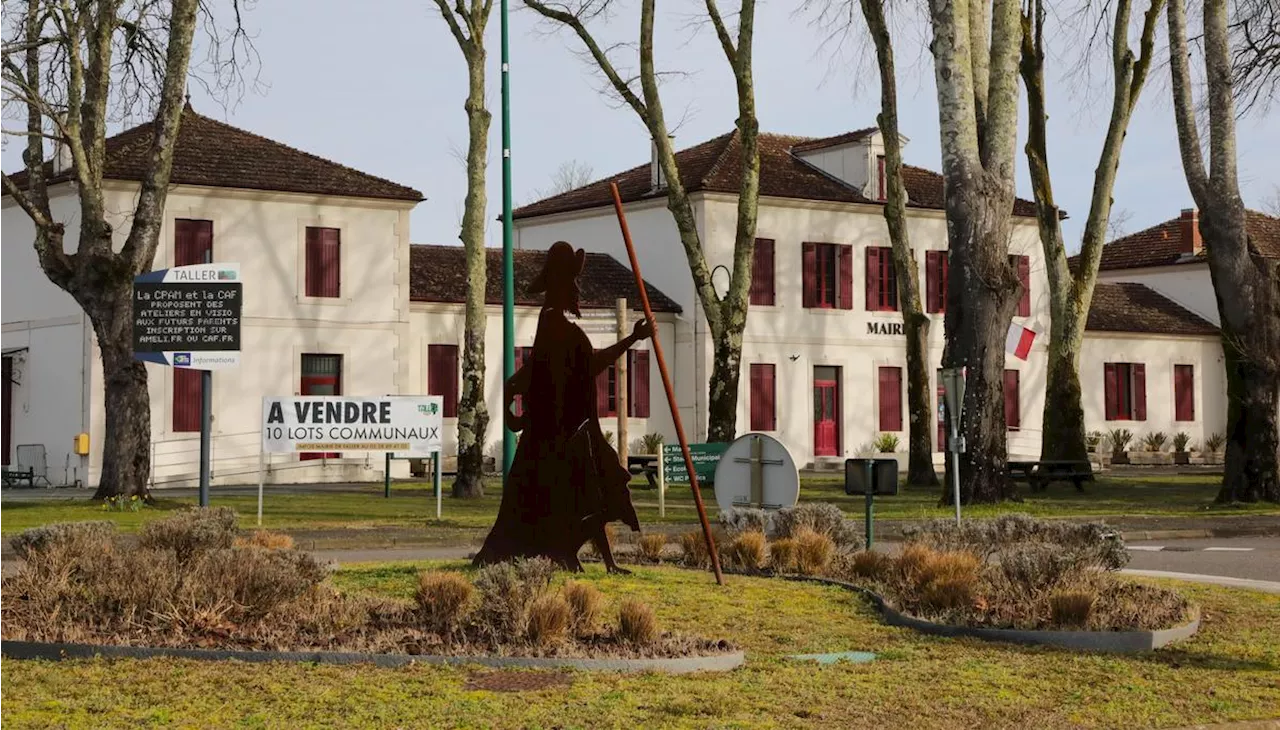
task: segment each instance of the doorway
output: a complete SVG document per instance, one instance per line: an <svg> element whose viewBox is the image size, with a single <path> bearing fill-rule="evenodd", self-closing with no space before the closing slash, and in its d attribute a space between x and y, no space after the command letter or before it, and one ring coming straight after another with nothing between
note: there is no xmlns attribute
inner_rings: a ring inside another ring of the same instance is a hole
<svg viewBox="0 0 1280 730"><path fill-rule="evenodd" d="M342 355L319 354L303 354L302 358L301 395L308 396L342 396L342 373L343 359ZM340 457L340 453L328 452L324 453L300 453L300 460L311 460L324 458L335 459Z"/></svg>
<svg viewBox="0 0 1280 730"><path fill-rule="evenodd" d="M814 456L838 456L840 452L840 412L841 408L840 387L840 367L818 366L814 370Z"/></svg>

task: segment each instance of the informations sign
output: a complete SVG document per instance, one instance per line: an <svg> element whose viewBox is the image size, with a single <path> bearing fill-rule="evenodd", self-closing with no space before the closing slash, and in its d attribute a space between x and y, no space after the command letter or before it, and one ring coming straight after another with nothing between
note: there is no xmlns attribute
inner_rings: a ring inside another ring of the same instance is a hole
<svg viewBox="0 0 1280 730"><path fill-rule="evenodd" d="M210 370L239 366L240 359L242 291L239 264L200 264L153 271L135 278L133 304L133 351L136 359L177 367Z"/></svg>
<svg viewBox="0 0 1280 730"><path fill-rule="evenodd" d="M717 466L723 454L729 445L724 443L706 443L704 444L689 444L690 455L700 484L713 482ZM689 483L689 477L680 444L664 444L662 450L664 462L664 479L670 483Z"/></svg>
<svg viewBox="0 0 1280 730"><path fill-rule="evenodd" d="M263 400L263 450L267 453L288 453L366 451L396 452L414 456L425 456L441 451L443 398L439 396L390 396L378 397L302 396L280 397L266 396Z"/></svg>

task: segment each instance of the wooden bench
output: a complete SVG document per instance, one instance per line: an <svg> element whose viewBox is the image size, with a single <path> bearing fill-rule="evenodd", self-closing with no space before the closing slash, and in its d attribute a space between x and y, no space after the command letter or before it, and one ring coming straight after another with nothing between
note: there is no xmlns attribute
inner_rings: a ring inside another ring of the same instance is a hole
<svg viewBox="0 0 1280 730"><path fill-rule="evenodd" d="M649 488L653 489L658 487L657 479L658 469L658 456L649 454L642 455L628 455L628 469L631 474L636 475L644 474L648 482Z"/></svg>
<svg viewBox="0 0 1280 730"><path fill-rule="evenodd" d="M34 467L28 467L24 468L9 466L3 466L3 485L6 487L23 486L34 488Z"/></svg>
<svg viewBox="0 0 1280 730"><path fill-rule="evenodd" d="M1050 483L1058 481L1071 481L1078 492L1084 492L1083 482L1095 480L1092 468L1088 461L1067 460L1041 460L1039 461L1009 461L1007 465L1007 475L1014 482L1028 482L1033 492L1043 491Z"/></svg>

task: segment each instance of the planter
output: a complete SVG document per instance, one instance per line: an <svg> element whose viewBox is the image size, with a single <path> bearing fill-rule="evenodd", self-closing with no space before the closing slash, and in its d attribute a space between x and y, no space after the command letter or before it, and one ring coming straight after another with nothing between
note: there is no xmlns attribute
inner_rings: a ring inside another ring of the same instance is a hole
<svg viewBox="0 0 1280 730"><path fill-rule="evenodd" d="M1190 453L1183 451L1185 452L1173 452L1173 462L1177 465L1186 465L1190 464Z"/></svg>
<svg viewBox="0 0 1280 730"><path fill-rule="evenodd" d="M1224 462L1224 454L1221 452L1212 452L1203 454L1203 463L1207 465L1222 465Z"/></svg>
<svg viewBox="0 0 1280 730"><path fill-rule="evenodd" d="M1165 452L1129 452L1129 463L1133 465L1156 466L1173 465L1173 455Z"/></svg>
<svg viewBox="0 0 1280 730"><path fill-rule="evenodd" d="M1129 452L1113 452L1111 459L1111 463L1117 465L1130 465Z"/></svg>

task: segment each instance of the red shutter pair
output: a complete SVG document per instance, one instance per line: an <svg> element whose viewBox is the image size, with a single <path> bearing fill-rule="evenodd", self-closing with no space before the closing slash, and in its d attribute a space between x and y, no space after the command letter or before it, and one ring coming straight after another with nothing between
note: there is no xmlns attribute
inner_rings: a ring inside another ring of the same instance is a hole
<svg viewBox="0 0 1280 730"><path fill-rule="evenodd" d="M880 367L878 372L879 390L879 430L883 432L896 432L902 430L902 407L901 403L902 381L902 369L897 367Z"/></svg>
<svg viewBox="0 0 1280 730"><path fill-rule="evenodd" d="M202 371L185 368L173 368L173 398L172 431L177 432L197 432L201 430L202 390Z"/></svg>
<svg viewBox="0 0 1280 730"><path fill-rule="evenodd" d="M428 345L428 394L443 397L443 416L447 418L457 417L459 394L458 345Z"/></svg>
<svg viewBox="0 0 1280 730"><path fill-rule="evenodd" d="M1194 369L1192 365L1175 365L1174 370L1175 400L1175 421L1195 421L1194 395Z"/></svg>
<svg viewBox="0 0 1280 730"><path fill-rule="evenodd" d="M1010 255L1011 263L1015 266L1021 287L1021 297L1018 303L1017 316L1031 316L1031 295L1029 269L1029 257L1020 255Z"/></svg>
<svg viewBox="0 0 1280 730"><path fill-rule="evenodd" d="M628 352L628 397L629 416L637 418L650 418L650 398L649 352L645 350L634 350Z"/></svg>
<svg viewBox="0 0 1280 730"><path fill-rule="evenodd" d="M175 241L174 266L194 265L206 263L206 253L212 262L213 232L212 221L184 219L175 219Z"/></svg>
<svg viewBox="0 0 1280 730"><path fill-rule="evenodd" d="M776 431L776 384L775 365L754 363L750 367L749 375L750 395L749 403L751 426L751 431Z"/></svg>
<svg viewBox="0 0 1280 730"><path fill-rule="evenodd" d="M853 254L851 245L804 242L802 246L802 303L805 308L838 308L851 310L853 306L852 285ZM821 285L827 265L836 267L837 292L821 292Z"/></svg>
<svg viewBox="0 0 1280 730"><path fill-rule="evenodd" d="M754 246L752 266L752 276L750 294L750 304L760 306L773 306L775 302L775 266L774 261L775 247L773 239L756 239Z"/></svg>
<svg viewBox="0 0 1280 730"><path fill-rule="evenodd" d="M949 263L947 251L926 251L925 257L926 267L926 312L931 313L942 313L946 311L947 279L949 271Z"/></svg>
<svg viewBox="0 0 1280 730"><path fill-rule="evenodd" d="M183 368L174 368L172 403L172 431L177 432L198 432L201 428L202 393L202 371ZM175 219L174 266L186 266L206 263L206 258L212 261L213 231L212 220Z"/></svg>
<svg viewBox="0 0 1280 730"><path fill-rule="evenodd" d="M1007 430L1018 430L1020 426L1020 404L1019 381L1019 370L1004 370L1003 379L1004 410Z"/></svg>
<svg viewBox="0 0 1280 730"><path fill-rule="evenodd" d="M868 247L866 251L866 311L899 311L896 278L891 247Z"/></svg>
<svg viewBox="0 0 1280 730"><path fill-rule="evenodd" d="M306 232L306 268L305 279L306 297L340 297L340 229L330 228L307 227Z"/></svg>
<svg viewBox="0 0 1280 730"><path fill-rule="evenodd" d="M1145 364L1104 363L1104 416L1107 421L1124 420L1146 421L1146 411Z"/></svg>

